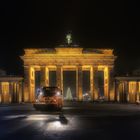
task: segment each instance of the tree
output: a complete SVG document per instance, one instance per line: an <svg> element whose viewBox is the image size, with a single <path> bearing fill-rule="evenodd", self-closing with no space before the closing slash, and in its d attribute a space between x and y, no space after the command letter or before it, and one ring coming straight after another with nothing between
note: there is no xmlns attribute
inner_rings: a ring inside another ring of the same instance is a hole
<svg viewBox="0 0 140 140"><path fill-rule="evenodd" d="M71 100L69 101L73 100L73 99L70 87L68 87L66 94L66 100Z"/></svg>

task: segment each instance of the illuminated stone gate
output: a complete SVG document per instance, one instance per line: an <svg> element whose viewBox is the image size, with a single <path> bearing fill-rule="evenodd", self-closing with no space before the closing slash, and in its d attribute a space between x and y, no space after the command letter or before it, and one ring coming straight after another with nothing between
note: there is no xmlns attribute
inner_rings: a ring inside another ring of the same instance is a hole
<svg viewBox="0 0 140 140"><path fill-rule="evenodd" d="M91 99L96 101L99 97L99 86L96 81L97 81L97 77L96 74L98 71L102 71L104 76L104 95L106 100L114 100L115 95L114 90L114 84L113 73L114 61L116 57L113 54L113 50L109 49L95 49L91 48L87 49L84 49L80 47L72 45L61 45L53 49L49 48L27 49L24 50L25 54L21 57L24 62L24 101L27 102L31 102L35 101L35 71L40 71L41 73L41 86L49 86L49 71L54 70L56 71L56 80L57 86L61 88L63 91L63 71L75 70L76 72L76 94L77 98L79 101L83 100L82 85L82 71L86 70L90 71L90 89Z"/></svg>

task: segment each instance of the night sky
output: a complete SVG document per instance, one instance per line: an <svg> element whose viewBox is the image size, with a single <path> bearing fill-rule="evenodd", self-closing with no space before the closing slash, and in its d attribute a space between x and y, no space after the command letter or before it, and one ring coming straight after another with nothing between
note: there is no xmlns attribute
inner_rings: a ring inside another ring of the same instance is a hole
<svg viewBox="0 0 140 140"><path fill-rule="evenodd" d="M73 0L65 0L65 2L60 0L47 0L41 1L33 0L35 1L26 0L17 2L16 0L5 0L0 2L0 57L0 68L6 70L10 74L23 75L23 64L19 57L19 56L23 54L23 48L52 47L56 45L63 44L65 40L65 36L67 32L71 31L72 33L74 42L79 45L83 47L102 48L114 48L115 55L119 56L115 64L115 69L117 74L123 74L128 73L135 69L140 68L140 22L139 24L140 15L139 4L134 1L106 1L93 0L89 1L87 0L83 1Z"/></svg>

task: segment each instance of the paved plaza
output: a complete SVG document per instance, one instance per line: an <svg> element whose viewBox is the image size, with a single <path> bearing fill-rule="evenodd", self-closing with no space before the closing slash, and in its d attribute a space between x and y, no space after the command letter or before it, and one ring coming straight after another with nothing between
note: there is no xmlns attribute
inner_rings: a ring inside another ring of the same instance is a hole
<svg viewBox="0 0 140 140"><path fill-rule="evenodd" d="M108 139L116 140L123 139L140 139L140 106L133 104L123 104L101 103L86 103L82 102L78 103L74 102L72 103L66 103L62 111L62 112L51 111L43 112L34 110L31 104L25 104L17 105L19 104L4 105L0 105L0 140L11 140L9 139L18 140L29 140L27 139L34 140L46 140L44 139L51 140L73 140L77 139L82 140L88 140L95 139L93 140Z"/></svg>

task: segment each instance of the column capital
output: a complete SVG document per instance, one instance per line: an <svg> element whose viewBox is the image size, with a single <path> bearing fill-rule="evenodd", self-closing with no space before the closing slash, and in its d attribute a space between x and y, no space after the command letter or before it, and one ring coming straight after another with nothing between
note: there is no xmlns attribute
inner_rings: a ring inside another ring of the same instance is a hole
<svg viewBox="0 0 140 140"><path fill-rule="evenodd" d="M94 66L93 65L94 71L98 71L98 66Z"/></svg>
<svg viewBox="0 0 140 140"><path fill-rule="evenodd" d="M77 65L77 70L82 70L82 65Z"/></svg>
<svg viewBox="0 0 140 140"><path fill-rule="evenodd" d="M47 66L43 65L39 67L41 68L39 69L42 69L47 68L45 67Z"/></svg>

